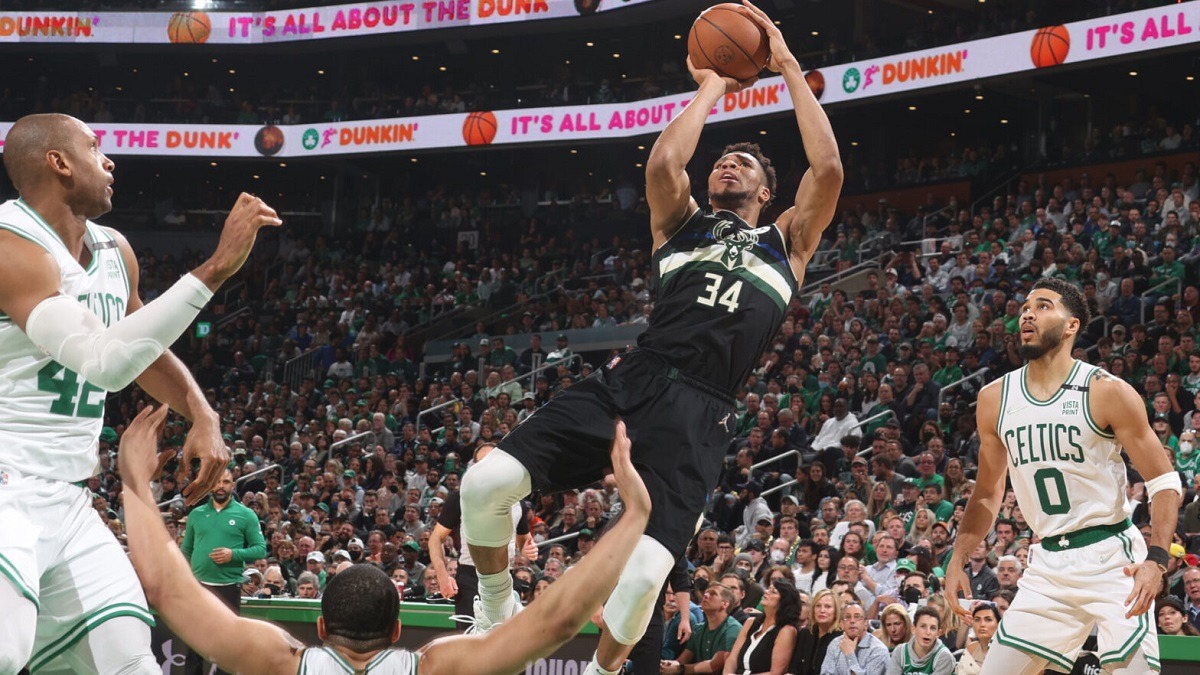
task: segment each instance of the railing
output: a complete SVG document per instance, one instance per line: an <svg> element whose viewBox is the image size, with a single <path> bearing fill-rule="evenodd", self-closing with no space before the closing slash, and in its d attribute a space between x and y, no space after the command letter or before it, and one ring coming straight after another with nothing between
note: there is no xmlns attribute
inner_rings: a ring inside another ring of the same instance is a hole
<svg viewBox="0 0 1200 675"><path fill-rule="evenodd" d="M302 354L287 361L284 365L282 379L284 384L288 384L292 390L297 390L305 373L311 372L314 366L317 352L320 348L319 347L310 349Z"/></svg>
<svg viewBox="0 0 1200 675"><path fill-rule="evenodd" d="M797 449L793 450L790 450L777 456L770 458L754 464L750 468L752 471L779 461L791 456L801 456L802 452Z"/></svg>
<svg viewBox="0 0 1200 675"><path fill-rule="evenodd" d="M353 442L364 437L374 435L374 431L367 431L355 434L335 442L314 458L314 461L319 465L323 463L325 458L332 453L334 449Z"/></svg>
<svg viewBox="0 0 1200 675"><path fill-rule="evenodd" d="M223 289L222 290L221 304L222 304L228 307L229 303L229 298L236 292L240 292L240 290L246 286L246 281L240 281Z"/></svg>
<svg viewBox="0 0 1200 675"><path fill-rule="evenodd" d="M987 191L971 203L970 208L970 213L974 216L978 211L978 206L983 203L990 201L993 196L1006 188L1014 180L1018 178L1030 168L1035 165L1032 164L1025 167L1016 168L1002 175L993 188Z"/></svg>
<svg viewBox="0 0 1200 675"><path fill-rule="evenodd" d="M419 432L421 425L421 419L425 414L434 412L453 405L465 403L466 402L459 398L455 398L446 402L418 412L415 423L415 431Z"/></svg>
<svg viewBox="0 0 1200 675"><path fill-rule="evenodd" d="M858 421L854 428L863 428L870 422L884 417L891 416L895 417L899 422L899 418L896 412L893 409L889 408L864 419Z"/></svg>
<svg viewBox="0 0 1200 675"><path fill-rule="evenodd" d="M247 306L244 306L231 313L224 315L214 323L214 329L218 331L235 320L239 317L245 315L252 314L251 308Z"/></svg>
<svg viewBox="0 0 1200 675"><path fill-rule="evenodd" d="M238 478L235 482L235 486L250 478L266 473L277 468L281 468L280 464L275 463L264 467L248 474L246 474Z"/></svg>
<svg viewBox="0 0 1200 675"><path fill-rule="evenodd" d="M528 377L531 385L534 380L534 376L541 372L552 368L556 369L559 365L570 364L577 361L582 362L583 354L573 354L566 358L555 360L523 374L513 378L510 382L518 382ZM491 388L483 387L484 392ZM503 382L502 386L508 382Z"/></svg>
<svg viewBox="0 0 1200 675"><path fill-rule="evenodd" d="M793 479L763 491L759 496L764 497L768 495L773 494L798 483L799 479Z"/></svg>
<svg viewBox="0 0 1200 675"><path fill-rule="evenodd" d="M947 391L968 381L981 377L987 373L990 368L984 367L971 374L943 386L939 392L937 401L939 409L943 401Z"/></svg>
<svg viewBox="0 0 1200 675"><path fill-rule="evenodd" d="M475 319L472 323L481 322L487 325L507 315L514 315L519 316L519 310L530 303L550 296L558 291L557 285L555 288L543 291L530 295L526 300L498 309L487 315ZM449 330L428 339L428 341L439 341L453 337L461 331L463 327L455 327ZM581 280L586 281L612 277L611 272L606 274L592 275L581 277ZM561 271L551 271L539 278L535 285L541 286L543 280L559 273ZM462 311L465 307L455 307L455 311ZM444 318L450 314L446 313L439 318ZM564 274L569 277L569 269ZM416 332L414 328L411 332Z"/></svg>
<svg viewBox="0 0 1200 675"><path fill-rule="evenodd" d="M536 544L537 547L540 548L554 544L575 539L579 536L580 532L576 530L576 532L567 533L544 541Z"/></svg>
<svg viewBox="0 0 1200 675"><path fill-rule="evenodd" d="M814 292L814 288L819 288L820 283L835 283L853 275L868 269L877 269L879 266L879 258L872 258L858 263L850 268L816 279L810 279L806 277L805 287L800 290L800 296L810 295Z"/></svg>
<svg viewBox="0 0 1200 675"><path fill-rule="evenodd" d="M1154 291L1165 286L1174 284L1176 288L1175 293L1178 295L1182 293L1182 280L1178 278L1170 278L1148 289L1140 294L1140 315L1141 323L1146 324L1146 309L1148 296Z"/></svg>

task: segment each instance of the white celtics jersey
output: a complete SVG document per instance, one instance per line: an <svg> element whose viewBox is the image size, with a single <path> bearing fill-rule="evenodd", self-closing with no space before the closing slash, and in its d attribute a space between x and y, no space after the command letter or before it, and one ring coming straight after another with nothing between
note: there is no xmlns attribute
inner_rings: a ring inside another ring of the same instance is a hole
<svg viewBox="0 0 1200 675"><path fill-rule="evenodd" d="M418 657L413 652L397 649L386 649L380 652L361 670L357 669L343 656L334 649L327 647L309 648L302 653L298 675L417 675Z"/></svg>
<svg viewBox="0 0 1200 675"><path fill-rule="evenodd" d="M1126 498L1126 473L1119 446L1111 432L1098 428L1089 409L1089 385L1102 369L1076 360L1064 386L1048 400L1038 401L1030 394L1025 381L1027 366L1004 376L997 431L1007 450L1009 473L1018 503L1033 532L1043 539L1089 527L1114 524L1129 516L1131 510Z"/></svg>
<svg viewBox="0 0 1200 675"><path fill-rule="evenodd" d="M86 381L42 352L7 315L0 314L0 465L28 475L72 482L87 479L98 470L98 443L107 392ZM0 205L0 228L40 245L54 257L61 271L61 293L84 304L108 326L125 316L130 293L129 278L116 241L103 229L88 221L83 245L93 253L86 269L73 257L55 231L23 200L12 200Z"/></svg>

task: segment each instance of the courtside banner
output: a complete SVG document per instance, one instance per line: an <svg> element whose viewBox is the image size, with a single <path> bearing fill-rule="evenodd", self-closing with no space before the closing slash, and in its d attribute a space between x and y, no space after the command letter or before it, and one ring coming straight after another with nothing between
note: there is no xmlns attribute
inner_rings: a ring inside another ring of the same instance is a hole
<svg viewBox="0 0 1200 675"><path fill-rule="evenodd" d="M526 143L580 141L631 137L660 132L689 102L692 92L633 102L472 112L403 118L283 126L225 125L165 125L95 124L104 152L114 155L158 155L212 157L310 157ZM1162 7L842 65L806 72L805 81L822 104L830 105L1022 72L1200 43L1200 0ZM780 76L760 80L748 89L723 97L710 112L710 124L790 112L790 92ZM6 135L11 122L0 124L0 135Z"/></svg>
<svg viewBox="0 0 1200 675"><path fill-rule="evenodd" d="M0 12L0 42L105 43L142 44L172 43L182 45L205 44L260 44L346 37L373 36L432 29L487 25L535 20L586 16L637 5L653 0L407 0L399 2L374 2L261 12L207 12L203 11L169 12Z"/></svg>

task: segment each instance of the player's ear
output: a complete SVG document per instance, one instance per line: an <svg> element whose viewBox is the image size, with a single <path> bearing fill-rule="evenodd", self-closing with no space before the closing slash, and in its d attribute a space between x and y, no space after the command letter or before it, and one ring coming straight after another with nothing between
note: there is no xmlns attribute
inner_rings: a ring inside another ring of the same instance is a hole
<svg viewBox="0 0 1200 675"><path fill-rule="evenodd" d="M401 623L399 619L397 619L393 627L391 634L391 642L394 643L398 641L400 637L401 633Z"/></svg>
<svg viewBox="0 0 1200 675"><path fill-rule="evenodd" d="M770 190L766 185L761 185L759 192L759 199L758 199L760 206L766 206L771 200L773 196Z"/></svg>
<svg viewBox="0 0 1200 675"><path fill-rule="evenodd" d="M326 639L327 635L326 626L323 617L318 616L317 621L317 631L318 637L322 642Z"/></svg>

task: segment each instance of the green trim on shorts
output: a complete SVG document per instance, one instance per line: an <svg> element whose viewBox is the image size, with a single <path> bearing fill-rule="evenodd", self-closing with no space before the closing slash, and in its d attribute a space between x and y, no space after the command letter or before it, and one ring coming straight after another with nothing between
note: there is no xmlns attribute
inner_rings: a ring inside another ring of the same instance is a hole
<svg viewBox="0 0 1200 675"><path fill-rule="evenodd" d="M1134 563L1132 543L1128 536L1125 532L1121 532L1116 536L1121 542L1123 551L1130 563Z"/></svg>
<svg viewBox="0 0 1200 675"><path fill-rule="evenodd" d="M26 582L16 567L0 552L0 574L9 579L20 593L34 605L36 610L40 613L40 603L36 593L34 593L32 585Z"/></svg>
<svg viewBox="0 0 1200 675"><path fill-rule="evenodd" d="M1019 638L1009 635L1005 629L1002 621L997 630L996 638L1001 644L1014 648L1040 658L1044 658L1056 665L1064 667L1068 672L1073 669L1074 664L1064 656L1044 646Z"/></svg>
<svg viewBox="0 0 1200 675"><path fill-rule="evenodd" d="M128 616L140 619L151 627L155 626L155 621L146 609L133 603L118 603L97 610L82 618L66 632L31 658L29 668L31 673L46 665L76 643L94 628L111 619Z"/></svg>
<svg viewBox="0 0 1200 675"><path fill-rule="evenodd" d="M1147 663L1156 671L1161 671L1161 662L1156 657L1146 656Z"/></svg>
<svg viewBox="0 0 1200 675"><path fill-rule="evenodd" d="M1123 644L1115 650L1102 653L1098 657L1102 666L1108 663L1117 662L1123 663L1129 659L1145 637L1149 628L1148 618L1144 613L1138 616L1138 626Z"/></svg>

